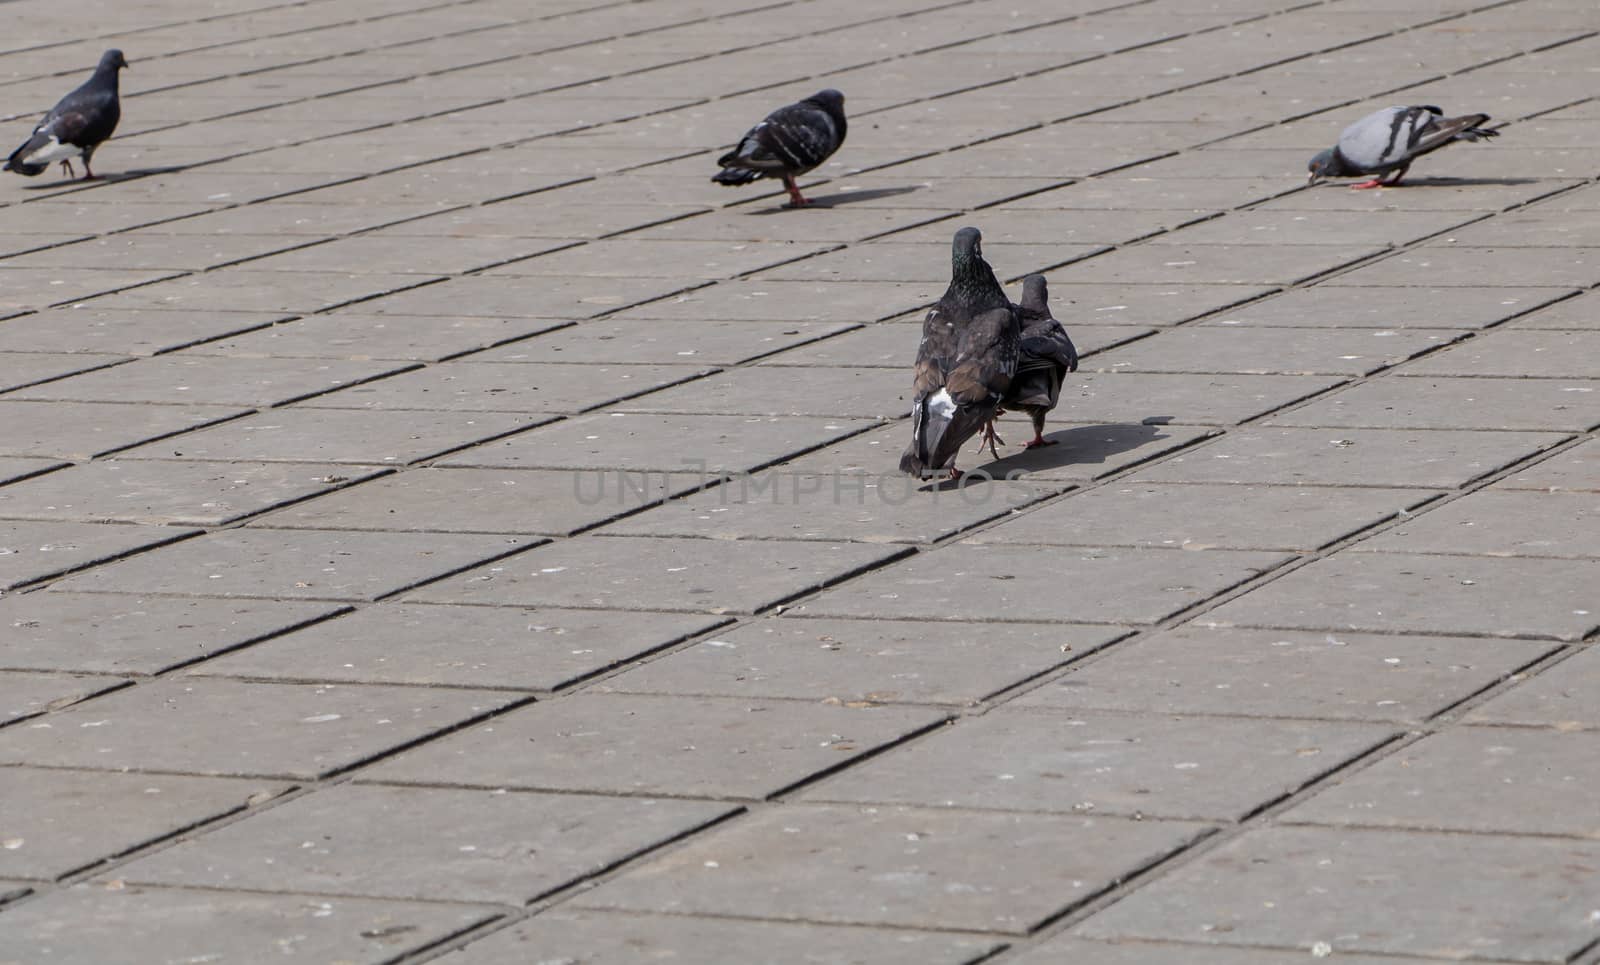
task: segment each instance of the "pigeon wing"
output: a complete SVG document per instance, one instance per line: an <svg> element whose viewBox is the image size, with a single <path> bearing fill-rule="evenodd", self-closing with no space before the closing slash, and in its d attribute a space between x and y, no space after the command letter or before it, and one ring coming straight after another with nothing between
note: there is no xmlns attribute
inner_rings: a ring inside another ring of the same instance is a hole
<svg viewBox="0 0 1600 965"><path fill-rule="evenodd" d="M738 164L758 169L794 174L800 174L815 168L839 147L837 132L832 118L823 110L812 105L800 103L780 108L749 131L733 154Z"/></svg>
<svg viewBox="0 0 1600 965"><path fill-rule="evenodd" d="M1400 165L1418 154L1417 147L1442 111L1437 106L1426 105L1411 107L1394 107L1383 109L1357 121L1342 131L1338 141L1338 153L1349 163L1365 173Z"/></svg>

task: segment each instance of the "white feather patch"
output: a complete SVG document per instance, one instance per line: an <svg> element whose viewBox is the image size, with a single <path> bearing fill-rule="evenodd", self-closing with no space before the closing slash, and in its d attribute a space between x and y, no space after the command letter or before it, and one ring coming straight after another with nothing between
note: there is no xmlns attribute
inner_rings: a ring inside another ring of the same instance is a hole
<svg viewBox="0 0 1600 965"><path fill-rule="evenodd" d="M47 164L62 159L80 157L83 149L71 144L62 144L53 135L48 142L22 159L22 163L29 164Z"/></svg>
<svg viewBox="0 0 1600 965"><path fill-rule="evenodd" d="M928 408L934 415L947 420L952 417L956 409L956 405L946 389L942 388L928 399Z"/></svg>

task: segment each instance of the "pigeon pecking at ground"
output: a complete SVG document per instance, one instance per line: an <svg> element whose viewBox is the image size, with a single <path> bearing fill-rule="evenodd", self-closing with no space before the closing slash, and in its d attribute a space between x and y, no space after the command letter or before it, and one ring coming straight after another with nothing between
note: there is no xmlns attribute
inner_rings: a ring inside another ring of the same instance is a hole
<svg viewBox="0 0 1600 965"><path fill-rule="evenodd" d="M953 466L961 445L993 419L1018 367L1021 331L1017 312L982 255L980 230L968 226L955 234L952 257L952 279L944 295L925 318L914 371L913 440L899 461L901 471L921 478L946 469L953 480L962 474Z"/></svg>
<svg viewBox="0 0 1600 965"><path fill-rule="evenodd" d="M93 75L83 84L62 98L48 113L25 143L10 155L2 168L28 176L34 176L44 171L51 163L59 160L67 174L74 174L70 158L81 156L85 170L84 181L94 178L89 162L95 149L112 135L121 116L118 87L119 70L128 66L121 50L111 49L103 54Z"/></svg>
<svg viewBox="0 0 1600 965"><path fill-rule="evenodd" d="M1439 106L1387 107L1355 122L1342 132L1335 147L1320 152L1309 162L1310 182L1329 177L1371 176L1370 180L1351 186L1358 189L1397 185L1415 159L1457 140L1472 141L1498 136L1499 131L1480 127L1491 118L1482 113L1445 118Z"/></svg>
<svg viewBox="0 0 1600 965"><path fill-rule="evenodd" d="M1046 440L1042 433L1046 416L1058 403L1064 375L1078 369L1079 361L1076 349L1061 323L1053 317L1049 309L1046 277L1040 274L1031 274L1025 277L1022 301L1017 307L1021 329L1020 352L1015 375L1001 402L1002 409L1029 413L1036 436L1023 447L1027 449L1053 444L1054 440ZM984 438L995 456L994 445L998 440L991 422L985 429Z"/></svg>
<svg viewBox="0 0 1600 965"><path fill-rule="evenodd" d="M809 204L796 187L795 178L817 167L843 145L847 129L843 94L833 89L825 89L799 102L775 110L745 134L735 149L717 159L722 171L711 178L714 182L730 186L742 185L764 177L779 177L789 194L793 208Z"/></svg>

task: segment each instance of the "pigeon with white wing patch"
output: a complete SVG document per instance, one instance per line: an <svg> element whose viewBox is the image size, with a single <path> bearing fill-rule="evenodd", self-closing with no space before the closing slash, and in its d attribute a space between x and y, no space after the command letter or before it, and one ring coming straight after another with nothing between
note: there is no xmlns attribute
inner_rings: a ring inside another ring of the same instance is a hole
<svg viewBox="0 0 1600 965"><path fill-rule="evenodd" d="M843 93L830 88L821 91L799 102L777 109L748 131L734 149L718 159L721 171L712 178L714 182L730 186L742 185L764 177L781 179L791 199L791 208L809 204L796 186L795 178L817 167L843 145L847 130Z"/></svg>
<svg viewBox="0 0 1600 965"><path fill-rule="evenodd" d="M69 175L73 173L71 158L82 157L85 172L84 180L94 179L89 161L97 147L111 136L120 119L119 71L128 66L121 50L111 49L103 54L91 78L61 99L37 126L28 140L10 155L2 168L27 176L36 176L58 160Z"/></svg>
<svg viewBox="0 0 1600 965"><path fill-rule="evenodd" d="M982 258L979 229L967 227L955 234L952 256L952 279L942 298L926 315L914 369L913 440L900 459L900 471L922 478L947 469L952 479L961 476L953 464L962 444L992 420L1018 368L1021 330L1016 307L1009 301L989 265Z"/></svg>
<svg viewBox="0 0 1600 965"><path fill-rule="evenodd" d="M1498 136L1499 131L1481 127L1490 117L1482 113L1445 118L1437 105L1384 108L1352 124L1341 133L1335 146L1316 155L1309 164L1311 184L1322 178L1370 176L1370 180L1351 186L1358 189L1397 185L1416 158L1457 141L1474 141Z"/></svg>

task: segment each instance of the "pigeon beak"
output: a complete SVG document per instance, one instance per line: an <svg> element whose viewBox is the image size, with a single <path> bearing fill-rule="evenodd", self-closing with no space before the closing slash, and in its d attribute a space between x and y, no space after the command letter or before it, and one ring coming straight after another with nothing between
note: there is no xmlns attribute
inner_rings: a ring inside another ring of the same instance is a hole
<svg viewBox="0 0 1600 965"><path fill-rule="evenodd" d="M1319 175L1314 172L1309 175L1307 184L1309 185L1317 183L1319 179Z"/></svg>

